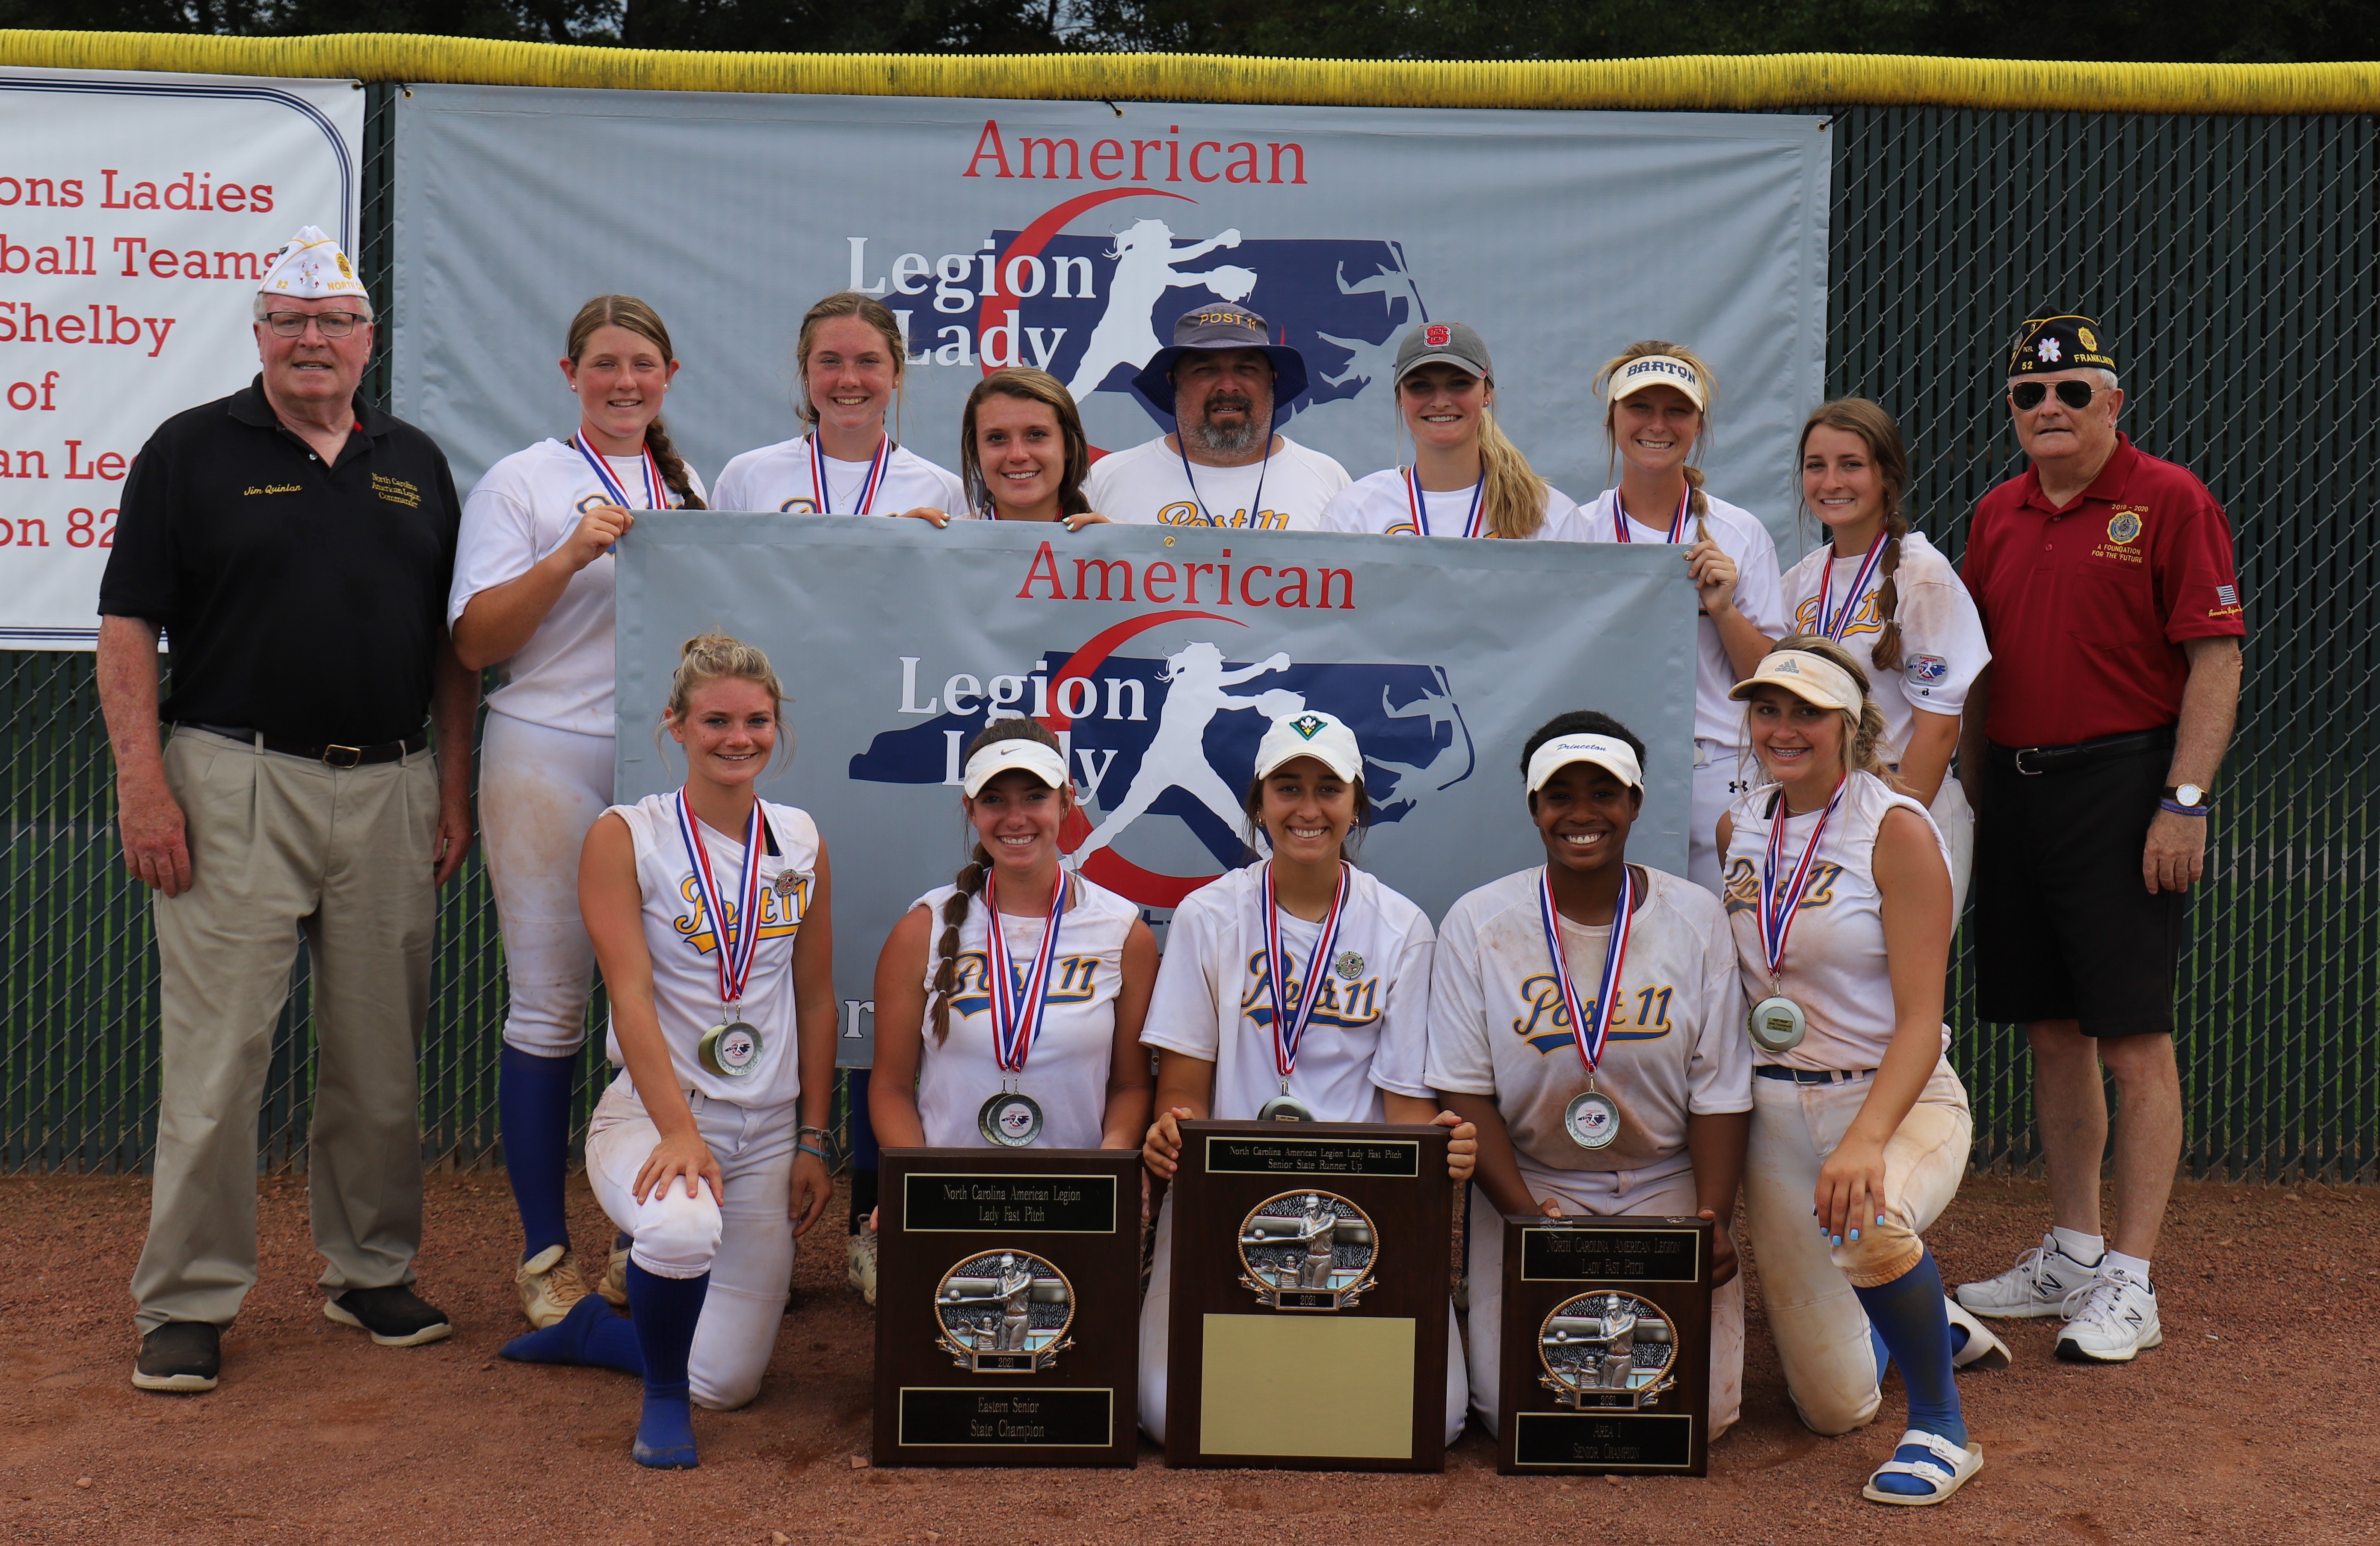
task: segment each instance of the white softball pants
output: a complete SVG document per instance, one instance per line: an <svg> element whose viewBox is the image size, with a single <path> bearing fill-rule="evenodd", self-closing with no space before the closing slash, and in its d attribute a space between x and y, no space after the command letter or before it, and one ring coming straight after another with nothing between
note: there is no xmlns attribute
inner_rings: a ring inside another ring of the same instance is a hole
<svg viewBox="0 0 2380 1546"><path fill-rule="evenodd" d="M1139 1415L1142 1430L1161 1445L1166 1432L1172 1237L1172 1195L1168 1192L1157 1216L1153 1268L1149 1287L1142 1306L1140 1326ZM1447 1359L1446 1443L1454 1444L1464 1428L1467 1388L1463 1343L1450 1298Z"/></svg>
<svg viewBox="0 0 2380 1546"><path fill-rule="evenodd" d="M1696 762L1693 769L1689 861L1687 878L1716 895L1724 896L1720 858L1716 840L1717 825L1737 797L1761 777L1757 763L1737 747L1707 740L1695 741Z"/></svg>
<svg viewBox="0 0 2380 1546"><path fill-rule="evenodd" d="M685 1279L711 1274L690 1354L689 1373L693 1401L710 1409L734 1409L757 1395L784 1314L795 1251L790 1212L790 1182L800 1121L795 1103L748 1108L689 1093L698 1129L722 1170L723 1202L699 1183L690 1198L681 1179L638 1203L634 1195L636 1178L661 1137L625 1073L609 1085L593 1116L586 1150L589 1178L597 1198L616 1226L632 1237L632 1261L657 1276Z"/></svg>
<svg viewBox="0 0 2380 1546"><path fill-rule="evenodd" d="M1831 1247L1812 1215L1820 1167L1856 1117L1873 1082L1869 1076L1834 1084L1808 1085L1756 1077L1752 1081L1755 1105L1744 1184L1748 1225L1763 1286L1764 1306L1795 1407L1805 1426L1830 1437L1871 1422L1879 1405L1878 1378L1867 1319L1853 1288L1892 1283L1917 1264L1925 1249L1922 1234L1952 1202L1969 1162L1973 1123L1965 1090L1946 1058L1938 1062L1920 1097L1885 1148L1886 1190L1882 1225L1862 1225L1860 1240Z"/></svg>
<svg viewBox="0 0 2380 1546"><path fill-rule="evenodd" d="M1490 1435L1500 1432L1503 1220L1483 1190L1474 1186L1468 1258L1471 1403ZM1553 1173L1525 1166L1523 1173L1534 1197L1557 1197L1565 1214L1594 1216L1648 1215L1692 1216L1698 1206L1691 1167L1657 1175L1647 1170ZM1709 1436L1715 1441L1735 1423L1741 1414L1745 1312L1743 1280L1740 1274L1712 1292L1708 1410Z"/></svg>
<svg viewBox="0 0 2380 1546"><path fill-rule="evenodd" d="M581 851L588 830L613 802L614 740L529 723L492 710L485 723L480 809L509 984L509 1006L503 1036L506 1044L535 1055L558 1057L575 1055L584 1042L587 1007L594 973L594 951L579 913L577 884Z"/></svg>

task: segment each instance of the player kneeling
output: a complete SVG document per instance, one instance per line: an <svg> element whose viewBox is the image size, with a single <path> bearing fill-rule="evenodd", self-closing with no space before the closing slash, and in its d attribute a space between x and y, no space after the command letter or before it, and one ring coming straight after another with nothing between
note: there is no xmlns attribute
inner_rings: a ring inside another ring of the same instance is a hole
<svg viewBox="0 0 2380 1546"><path fill-rule="evenodd" d="M778 743L782 688L761 651L713 634L687 644L662 721L687 755L687 780L680 791L607 810L587 836L580 872L581 910L612 1000L611 1059L625 1068L598 1104L586 1148L589 1180L607 1214L633 1241L625 1272L630 1317L623 1322L599 1295L581 1298L555 1325L512 1341L502 1351L513 1360L599 1365L642 1375L646 1387L634 1458L646 1467L691 1469L698 1462L688 1404L730 1410L756 1395L783 1315L797 1238L818 1220L832 1194L825 1147L835 1031L827 852L807 813L758 799L756 786Z"/></svg>
<svg viewBox="0 0 2380 1546"><path fill-rule="evenodd" d="M1741 1414L1744 1297L1729 1228L1742 1172L1752 1102L1733 948L1718 900L1700 886L1626 861L1626 840L1642 807L1641 741L1605 714L1574 711L1549 721L1524 746L1527 803L1548 859L1458 899L1442 923L1433 972L1427 1081L1480 1135L1468 1261L1471 1403L1491 1433L1499 1428L1503 1233L1498 1214L1695 1214L1715 1221L1709 1404L1710 1434L1723 1434Z"/></svg>

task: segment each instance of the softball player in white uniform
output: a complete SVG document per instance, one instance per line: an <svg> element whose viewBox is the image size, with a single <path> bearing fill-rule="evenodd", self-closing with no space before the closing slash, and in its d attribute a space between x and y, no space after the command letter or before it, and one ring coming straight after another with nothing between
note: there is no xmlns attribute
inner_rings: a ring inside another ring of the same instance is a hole
<svg viewBox="0 0 2380 1546"><path fill-rule="evenodd" d="M1415 445L1415 464L1378 471L1351 484L1324 509L1318 524L1323 530L1380 534L1581 540L1585 536L1576 503L1538 477L1499 427L1492 410L1495 393L1492 362L1476 331L1462 322L1430 322L1411 328L1400 343L1395 369L1398 409Z"/></svg>
<svg viewBox="0 0 2380 1546"><path fill-rule="evenodd" d="M1909 482L1909 460L1898 424L1882 407L1864 399L1840 399L1823 405L1806 420L1801 440L1803 500L1832 538L1804 556L1783 577L1794 633L1822 634L1864 656L1882 686L1874 698L1886 721L1877 756L1931 815L1951 858L1954 917L1962 907L1973 857L1973 818L1962 789L1949 774L1967 693L1991 657L1977 609L1949 562L1920 534L1910 531L1900 505Z"/></svg>
<svg viewBox="0 0 2380 1546"><path fill-rule="evenodd" d="M599 1102L587 1144L588 1178L608 1215L633 1240L625 1272L631 1318L624 1323L600 1296L585 1296L554 1325L516 1339L503 1350L515 1360L604 1365L641 1374L646 1387L634 1455L646 1467L684 1469L698 1463L688 1402L723 1410L756 1395L783 1315L797 1238L816 1222L832 1193L824 1153L838 1012L832 982L831 878L825 848L807 814L756 796L780 734L781 686L761 652L715 634L687 644L664 723L688 757L684 788L607 811L587 836L581 872L582 907L612 999L611 1057L625 1068Z"/></svg>
<svg viewBox="0 0 2380 1546"><path fill-rule="evenodd" d="M581 424L567 441L547 440L497 462L473 489L464 507L447 615L458 655L469 670L499 666L502 682L488 701L480 802L510 991L499 1080L500 1130L525 1240L515 1286L531 1325L553 1324L588 1288L570 1255L564 1201L572 1092L595 958L578 911L580 843L613 797L614 545L642 510L704 505L702 484L674 450L659 415L677 365L661 319L634 296L606 296L589 301L572 321L561 369L580 403Z"/></svg>
<svg viewBox="0 0 2380 1546"><path fill-rule="evenodd" d="M1443 921L1433 967L1427 1080L1456 1113L1477 1124L1481 1146L1468 1254L1471 1404L1491 1433L1500 1423L1503 1214L1693 1214L1715 1220L1708 1415L1714 1439L1733 1425L1741 1411L1744 1296L1730 1232L1753 1101L1733 946L1719 901L1701 887L1626 861L1625 843L1642 803L1641 743L1608 716L1585 711L1560 716L1533 735L1523 755L1530 811L1548 855L1546 864L1504 877L1458 899Z"/></svg>
<svg viewBox="0 0 2380 1546"><path fill-rule="evenodd" d="M1908 1396L1908 1430L1863 1492L1871 1501L1915 1506L1942 1503L1982 1467L1982 1450L1970 1443L1951 1371L1958 1364L2005 1365L2008 1351L1981 1323L1949 1302L1922 1234L1953 1198L1967 1164L1973 1125L1965 1091L1945 1057L1944 985L1952 925L1948 853L1921 804L1893 788L1875 749L1884 722L1852 655L1828 639L1792 634L1735 692L1748 702L1749 740L1772 781L1740 799L1721 825L1730 912L1755 1049L1752 1136L1745 1178L1748 1223L1758 1244L1764 1303L1793 1402L1804 1424L1825 1435L1846 1433L1875 1418L1885 1359L1900 1363Z"/></svg>
<svg viewBox="0 0 2380 1546"><path fill-rule="evenodd" d="M870 1115L880 1143L895 1146L1111 1148L1137 1147L1149 1110L1148 1064L1136 1046L1158 968L1154 936L1132 903L1062 866L1059 834L1073 795L1055 737L1033 720L996 720L974 739L961 779L976 847L957 883L928 892L897 923L880 957L876 983L876 1062L869 1086Z"/></svg>
<svg viewBox="0 0 2380 1546"><path fill-rule="evenodd" d="M809 430L791 440L741 453L727 463L716 484L714 505L722 510L846 514L968 515L970 512L957 477L892 441L884 423L904 380L907 350L896 320L881 302L855 291L824 296L803 317L795 348L802 395L796 410Z"/></svg>
<svg viewBox="0 0 2380 1546"><path fill-rule="evenodd" d="M1275 720L1260 743L1246 809L1269 843L1271 858L1229 873L1187 896L1174 912L1143 1041L1159 1055L1158 1120L1148 1128L1143 1158L1155 1178L1170 1180L1179 1166L1182 1119L1209 1118L1441 1124L1451 1128L1448 1166L1458 1182L1471 1176L1477 1135L1437 1102L1425 1075L1432 929L1420 909L1345 859L1346 838L1366 819L1361 754L1353 732L1335 717L1311 710ZM1141 1427L1160 1443L1165 1435L1173 1227L1170 1192L1156 1222L1154 1269L1140 1317ZM1449 1304L1446 1442L1460 1437L1468 1395L1462 1349Z"/></svg>
<svg viewBox="0 0 2380 1546"><path fill-rule="evenodd" d="M1596 386L1609 398L1603 426L1621 468L1621 482L1582 511L1589 540L1683 544L1683 559L1699 596L1689 877L1717 894L1720 888L1715 827L1733 798L1750 786L1754 771L1743 745L1741 714L1728 702L1728 691L1752 670L1786 626L1775 544L1757 516L1706 493L1701 471L1688 461L1709 429L1708 407L1717 385L1706 366L1684 346L1657 340L1633 344L1599 371Z"/></svg>

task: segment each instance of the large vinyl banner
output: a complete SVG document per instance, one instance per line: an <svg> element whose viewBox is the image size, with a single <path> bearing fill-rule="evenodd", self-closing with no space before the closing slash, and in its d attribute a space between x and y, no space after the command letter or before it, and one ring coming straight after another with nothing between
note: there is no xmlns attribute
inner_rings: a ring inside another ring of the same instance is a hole
<svg viewBox="0 0 2380 1546"><path fill-rule="evenodd" d="M364 92L353 82L0 67L0 648L93 648L96 598L130 460L164 418L242 386L258 369L250 311L265 262L300 225L318 224L355 249Z"/></svg>
<svg viewBox="0 0 2380 1546"><path fill-rule="evenodd" d="M1761 514L1793 556L1794 435L1823 391L1828 136L1820 118L1787 115L1417 110L654 93L414 84L398 104L396 411L439 436L466 487L497 458L575 424L554 362L576 307L600 292L634 292L662 310L684 366L667 412L673 437L708 477L735 453L794 435L794 332L801 313L821 295L852 287L881 296L907 329L911 378L897 436L929 460L953 467L961 400L986 368L1021 361L1069 381L1096 447L1119 450L1160 432L1126 385L1183 311L1218 297L1249 304L1307 358L1312 384L1282 429L1363 475L1400 461L1390 372L1399 334L1423 319L1471 321L1495 354L1502 424L1554 486L1584 501L1613 480L1590 379L1601 362L1640 338L1684 342L1710 361L1720 386L1709 465L1714 491Z"/></svg>
<svg viewBox="0 0 2380 1546"><path fill-rule="evenodd" d="M1527 733L1560 711L1590 707L1614 715L1646 743L1647 802L1629 845L1632 859L1683 874L1690 795L1694 597L1672 553L1658 548L1098 525L1074 535L1047 526L965 522L942 530L899 518L693 513L646 517L621 545L618 572L618 797L629 801L681 783L685 762L655 731L683 640L717 627L765 647L787 684L795 747L761 789L817 818L832 864L843 1064L872 1062L871 979L881 941L911 901L953 876L972 843L957 789L964 744L991 719L1026 713L1060 734L1082 810L1061 837L1084 874L1136 902L1160 929L1184 894L1247 859L1241 801L1268 719L1316 707L1346 719L1361 743L1374 817L1360 859L1436 919L1464 891L1542 858L1522 791L1521 751Z"/></svg>

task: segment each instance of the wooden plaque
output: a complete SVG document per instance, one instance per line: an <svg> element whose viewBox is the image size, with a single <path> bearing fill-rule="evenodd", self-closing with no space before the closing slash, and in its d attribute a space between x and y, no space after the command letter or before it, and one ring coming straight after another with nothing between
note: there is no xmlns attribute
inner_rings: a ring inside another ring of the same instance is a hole
<svg viewBox="0 0 2380 1546"><path fill-rule="evenodd" d="M1445 1160L1448 1129L1438 1126L1197 1121L1182 1123L1184 1153L1174 1189L1166 1457L1169 1466L1433 1471L1443 1469L1451 1193Z"/></svg>
<svg viewBox="0 0 2380 1546"><path fill-rule="evenodd" d="M1133 1466L1137 1456L1137 1329L1141 1189L1138 1151L887 1148L881 1158L873 1458L876 1465L1078 1467Z"/></svg>
<svg viewBox="0 0 2380 1546"><path fill-rule="evenodd" d="M1690 1216L1565 1217L1505 1215L1499 1467L1500 1474L1588 1473L1706 1475L1707 1467L1712 1223Z"/></svg>

